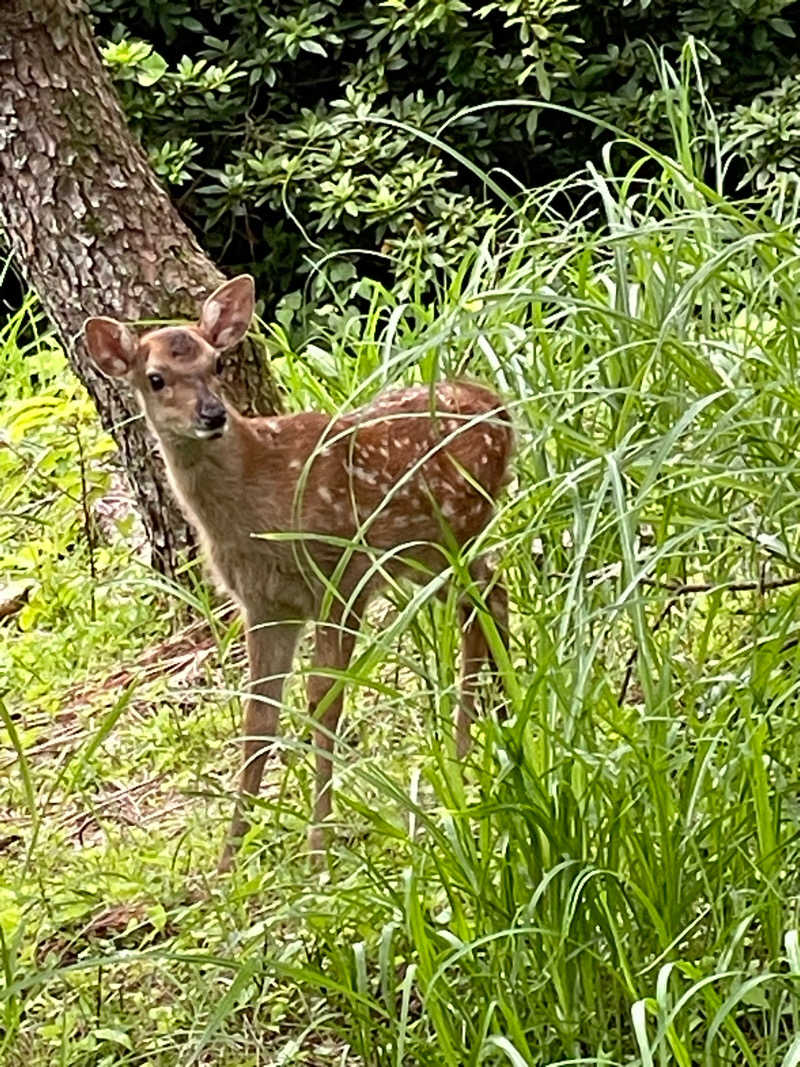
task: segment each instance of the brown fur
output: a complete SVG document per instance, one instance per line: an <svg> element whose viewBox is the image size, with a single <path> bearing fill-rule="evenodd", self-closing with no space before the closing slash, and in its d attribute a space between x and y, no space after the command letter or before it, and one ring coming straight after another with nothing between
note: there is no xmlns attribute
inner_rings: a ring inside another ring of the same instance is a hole
<svg viewBox="0 0 800 1067"><path fill-rule="evenodd" d="M498 397L480 385L454 381L385 392L375 402L337 418L314 412L266 418L244 418L227 403L222 412L215 366L219 349L237 343L252 315L252 280L245 276L228 283L206 300L198 327L170 327L145 334L138 342L114 320L88 320L87 346L102 370L127 377L139 392L146 415L163 449L172 489L197 528L216 579L238 600L245 617L251 680L244 720L244 758L236 810L221 866L226 868L245 829L243 797L257 793L271 740L276 737L283 689L303 620L316 619L316 642L308 697L316 719L317 780L311 846L316 853L324 846L324 822L330 811L331 751L342 704L341 687L332 675L346 669L364 608L371 597L392 578L403 575L424 581L447 565L442 546L463 545L485 528L506 476L513 442L510 421ZM456 751L463 756L469 742L469 724L474 716L477 675L489 651L475 610L462 609L463 651L462 698L456 725ZM501 634L505 634L507 609L504 590L483 559L472 568ZM226 430L209 429L202 414L215 406ZM269 539L274 533L294 535L286 539Z"/></svg>

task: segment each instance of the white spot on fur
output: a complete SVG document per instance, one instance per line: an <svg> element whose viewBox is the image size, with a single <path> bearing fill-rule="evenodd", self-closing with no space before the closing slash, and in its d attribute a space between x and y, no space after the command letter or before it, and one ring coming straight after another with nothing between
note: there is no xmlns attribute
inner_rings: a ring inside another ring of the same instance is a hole
<svg viewBox="0 0 800 1067"><path fill-rule="evenodd" d="M378 475L374 470L356 465L352 467L353 475L359 480L374 486L378 480Z"/></svg>
<svg viewBox="0 0 800 1067"><path fill-rule="evenodd" d="M333 494L327 487L323 486L318 489L318 496L323 502L328 504L332 503L333 499Z"/></svg>

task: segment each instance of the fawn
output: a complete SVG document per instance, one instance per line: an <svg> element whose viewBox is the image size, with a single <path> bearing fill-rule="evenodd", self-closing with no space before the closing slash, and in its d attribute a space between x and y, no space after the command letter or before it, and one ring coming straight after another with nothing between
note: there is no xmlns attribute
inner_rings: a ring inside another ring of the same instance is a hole
<svg viewBox="0 0 800 1067"><path fill-rule="evenodd" d="M135 336L126 326L110 318L89 318L85 326L86 348L97 367L108 376L126 379L135 390L165 458L170 484L196 529L215 576L238 602L245 620L250 679L244 714L243 759L233 820L219 867L227 870L246 827L246 797L258 793L265 762L277 733L282 694L304 620L316 621L315 642L308 692L311 713L315 716L316 789L309 843L313 857L325 849L325 820L330 813L333 742L342 706L341 672L347 668L365 603L388 581L400 576L425 581L448 565L443 547L461 545L481 532L491 517L494 500L505 482L512 445L511 422L498 397L480 385L457 381L388 391L356 411L334 417L318 412L245 418L221 395L220 353L240 343L254 314L254 279L244 274L222 285L205 300L197 325L165 326ZM475 708L478 671L492 657L475 608L463 596L460 607L463 634L461 696L455 724L457 755L465 755ZM507 629L507 593L482 556L470 569L502 637Z"/></svg>

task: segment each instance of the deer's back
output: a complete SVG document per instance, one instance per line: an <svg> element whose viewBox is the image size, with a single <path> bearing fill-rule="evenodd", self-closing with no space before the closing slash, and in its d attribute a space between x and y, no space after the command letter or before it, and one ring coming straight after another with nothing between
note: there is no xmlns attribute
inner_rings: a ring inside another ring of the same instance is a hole
<svg viewBox="0 0 800 1067"><path fill-rule="evenodd" d="M353 424L353 453L346 466L347 490L352 492L366 540L375 547L386 548L413 541L440 543L452 537L460 544L477 534L489 521L495 500L506 479L513 438L510 421L500 399L487 388L469 383L445 382L432 389L423 385L390 392L349 416Z"/></svg>
<svg viewBox="0 0 800 1067"><path fill-rule="evenodd" d="M499 398L487 388L469 383L445 382L434 388L419 386L385 392L370 404L338 418L313 413L242 420L241 509L234 525L247 536L230 552L213 543L208 547L218 573L240 599L282 596L308 614L323 585L314 571L331 576L340 564L344 542L360 542L381 553L394 549L435 569L444 562L435 545L456 541L460 545L482 530L492 514L493 503L506 479L513 438L510 420ZM375 552L348 549L348 567L339 584L354 587L375 559Z"/></svg>
<svg viewBox="0 0 800 1067"><path fill-rule="evenodd" d="M493 502L506 479L512 444L511 422L498 397L487 388L469 383L445 382L434 388L418 386L386 392L371 403L335 420L309 413L260 421L262 448L270 451L278 492L272 491L273 521L278 528L345 539L359 537L375 548L388 548L414 541L438 542L453 535L460 543L475 535L488 522Z"/></svg>

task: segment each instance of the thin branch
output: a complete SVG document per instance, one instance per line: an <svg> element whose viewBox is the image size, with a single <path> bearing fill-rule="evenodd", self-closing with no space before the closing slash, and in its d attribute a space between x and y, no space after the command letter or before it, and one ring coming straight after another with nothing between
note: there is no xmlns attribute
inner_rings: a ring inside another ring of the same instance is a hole
<svg viewBox="0 0 800 1067"><path fill-rule="evenodd" d="M645 578L641 579L641 584L647 585L653 588L669 592L671 596L653 626L652 632L656 633L682 597L712 592L747 592L756 591L760 594L800 584L800 575L795 575L785 578L765 581L764 579L729 583L664 583ZM638 657L638 648L635 648L628 658L624 677L617 702L618 706L622 705L625 699L635 663Z"/></svg>
<svg viewBox="0 0 800 1067"><path fill-rule="evenodd" d="M790 577L765 581L763 579L732 583L662 583L646 578L640 579L642 584L671 593L674 598L708 592L743 592L750 591L767 592L800 584L800 575L795 575Z"/></svg>

